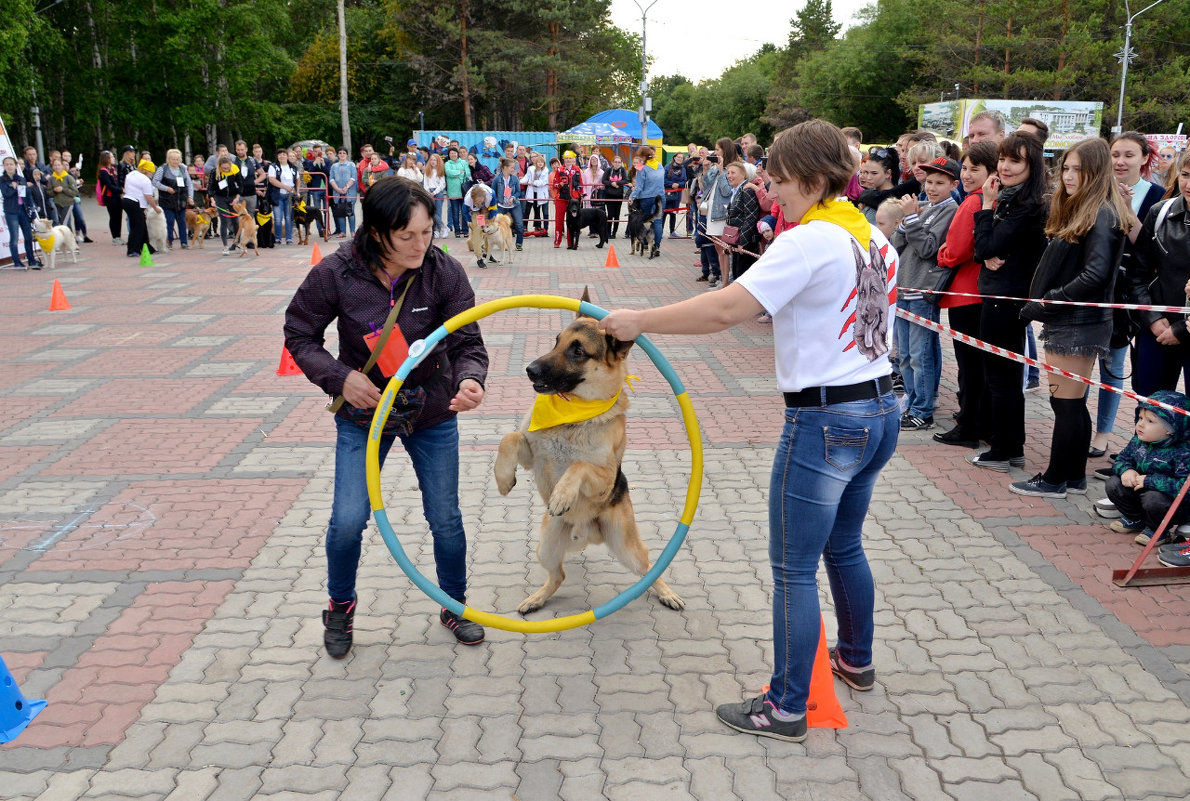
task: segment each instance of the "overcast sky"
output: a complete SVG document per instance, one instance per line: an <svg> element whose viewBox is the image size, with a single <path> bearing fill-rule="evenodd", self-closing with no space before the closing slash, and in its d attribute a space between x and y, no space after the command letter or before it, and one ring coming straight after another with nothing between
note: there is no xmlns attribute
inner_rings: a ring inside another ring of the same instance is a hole
<svg viewBox="0 0 1190 801"><path fill-rule="evenodd" d="M787 42L790 28L789 23L805 0L795 0L791 3L755 4L752 8L759 9L765 7L782 9L757 13L726 28L718 20L724 9L724 0L657 0L648 13L646 48L653 61L649 73L651 77L680 74L694 81L717 77L730 65L751 55L767 41L782 46ZM611 0L612 22L620 28L639 35L641 31L641 11L634 0ZM855 12L874 0L832 0L833 18L845 28L851 24ZM640 5L646 8L651 0L640 0Z"/></svg>

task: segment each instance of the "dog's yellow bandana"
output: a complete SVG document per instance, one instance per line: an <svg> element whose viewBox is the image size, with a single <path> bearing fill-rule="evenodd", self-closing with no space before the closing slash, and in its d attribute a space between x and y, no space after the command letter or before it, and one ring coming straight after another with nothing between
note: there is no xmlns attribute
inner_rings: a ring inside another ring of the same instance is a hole
<svg viewBox="0 0 1190 801"><path fill-rule="evenodd" d="M869 247L871 238L871 227L864 215L849 201L836 199L830 199L814 205L801 219L800 223L804 224L814 220L823 220L840 226L857 239L865 250Z"/></svg>
<svg viewBox="0 0 1190 801"><path fill-rule="evenodd" d="M610 410L617 403L622 391L611 398L604 400L587 400L569 397L563 394L537 394L531 414L528 430L535 431L561 425L577 423L592 419ZM626 376L625 383L634 392L630 380L640 380L637 375Z"/></svg>
<svg viewBox="0 0 1190 801"><path fill-rule="evenodd" d="M256 212L256 220L258 225L263 225L269 222L273 217L272 213L266 213Z"/></svg>
<svg viewBox="0 0 1190 801"><path fill-rule="evenodd" d="M40 236L35 235L34 237L40 246L43 252L50 253L54 248L54 236L52 235L47 238L43 238Z"/></svg>

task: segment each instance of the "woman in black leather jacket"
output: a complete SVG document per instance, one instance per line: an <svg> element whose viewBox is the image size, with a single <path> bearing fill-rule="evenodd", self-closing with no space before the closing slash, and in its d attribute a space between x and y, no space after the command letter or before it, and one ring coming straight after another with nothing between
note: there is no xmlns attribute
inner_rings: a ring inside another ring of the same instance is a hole
<svg viewBox="0 0 1190 801"><path fill-rule="evenodd" d="M982 210L975 212L974 260L982 264L977 280L980 294L1019 297L1026 296L1039 260L1046 245L1045 234L1047 178L1040 139L1027 133L1012 133L999 144L997 173L989 177L983 187ZM1010 466L1023 466L1025 434L1022 365L989 352L984 352L985 389L980 408L987 408L989 450L970 458L974 465L1007 473ZM1020 317L1021 301L987 299L982 304L980 320L980 340L1016 353L1023 353L1026 321Z"/></svg>
<svg viewBox="0 0 1190 801"><path fill-rule="evenodd" d="M1112 172L1110 151L1105 141L1099 138L1082 141L1064 153L1058 165L1060 180L1052 201L1046 232L1051 238L1034 275L1028 296L1039 299L1099 303L1111 302L1115 277L1132 217L1131 206L1124 198ZM1062 499L1069 492L1085 493L1087 452L1093 430L1086 404L1086 386L1081 382L1053 373L1049 375L1050 403L1055 415L1048 467L1028 480L1011 483L1010 490L1017 494ZM1032 301L1024 305L1020 315L1027 320L1041 320L1046 362L1081 376L1089 374L1096 358L1107 355L1113 327L1110 308L1045 304Z"/></svg>
<svg viewBox="0 0 1190 801"><path fill-rule="evenodd" d="M1176 195L1153 205L1146 216L1134 248L1134 258L1129 267L1135 303L1180 306L1186 305L1187 285L1190 273L1190 151L1182 154L1177 166ZM1190 380L1190 337L1185 314L1140 311L1134 313L1142 327L1136 338L1136 353L1133 368L1133 390L1146 396L1159 389L1176 389L1180 373Z"/></svg>

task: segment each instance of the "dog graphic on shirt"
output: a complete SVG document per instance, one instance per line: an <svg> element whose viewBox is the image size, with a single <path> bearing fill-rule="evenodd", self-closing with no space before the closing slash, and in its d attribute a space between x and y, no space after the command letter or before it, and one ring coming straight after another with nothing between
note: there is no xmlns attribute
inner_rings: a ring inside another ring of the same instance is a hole
<svg viewBox="0 0 1190 801"><path fill-rule="evenodd" d="M853 239L852 244L856 268L856 289L852 296L855 300L856 307L848 322L854 322L853 331L854 345L870 362L890 351L887 342L889 306L888 280L890 273L883 254L874 241L869 245L870 263L865 263L862 252L857 242ZM844 350L851 348L850 342Z"/></svg>

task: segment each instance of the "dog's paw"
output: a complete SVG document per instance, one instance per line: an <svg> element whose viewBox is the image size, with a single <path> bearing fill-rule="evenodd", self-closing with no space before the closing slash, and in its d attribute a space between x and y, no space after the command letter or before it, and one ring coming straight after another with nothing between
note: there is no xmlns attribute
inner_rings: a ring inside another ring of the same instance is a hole
<svg viewBox="0 0 1190 801"><path fill-rule="evenodd" d="M519 614L526 615L542 608L546 601L540 597L541 593L537 592L525 599L517 608Z"/></svg>
<svg viewBox="0 0 1190 801"><path fill-rule="evenodd" d="M676 593L671 589L666 586L663 591L658 589L658 598L663 605L671 609L679 611L685 609L685 601Z"/></svg>
<svg viewBox="0 0 1190 801"><path fill-rule="evenodd" d="M511 469L505 469L498 465L495 470L495 478L498 491L503 496L507 496L511 490L516 486L516 480L515 467Z"/></svg>
<svg viewBox="0 0 1190 801"><path fill-rule="evenodd" d="M551 494L548 509L549 514L556 517L564 516L578 501L578 490L576 486L571 486L570 482L560 481L555 487Z"/></svg>

